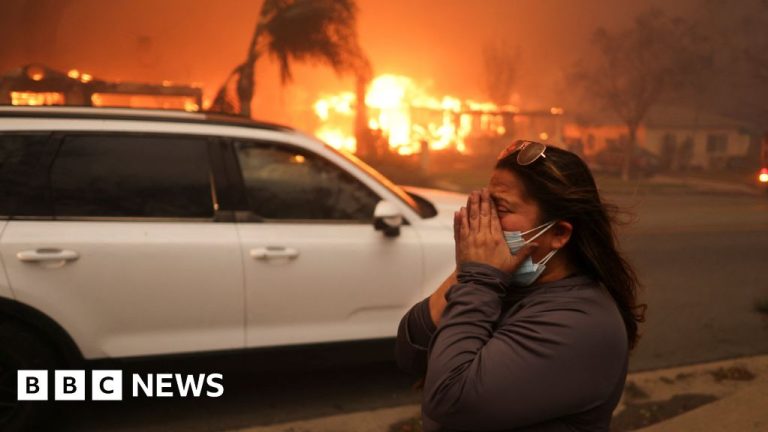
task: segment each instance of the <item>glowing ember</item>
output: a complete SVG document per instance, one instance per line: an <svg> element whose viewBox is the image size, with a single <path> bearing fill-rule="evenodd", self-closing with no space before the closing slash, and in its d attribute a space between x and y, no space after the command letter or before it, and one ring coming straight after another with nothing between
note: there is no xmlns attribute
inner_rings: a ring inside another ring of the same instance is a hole
<svg viewBox="0 0 768 432"><path fill-rule="evenodd" d="M404 155L420 153L423 145L428 145L430 150L440 150L452 148L461 153L467 150L465 139L472 134L483 134L493 136L503 135L506 131L501 113L516 113L518 108L507 106L503 107L487 102L463 101L450 95L439 98L432 96L408 77L387 74L378 76L370 83L365 101L368 112L366 123L371 130L378 132L386 139L391 151ZM351 91L320 98L314 105L314 111L321 124L314 132L318 137L334 147L352 152L356 151L357 145L353 132L356 96Z"/></svg>
<svg viewBox="0 0 768 432"><path fill-rule="evenodd" d="M184 110L188 112L195 112L200 111L200 108L198 104L192 101L188 100L187 99L184 103Z"/></svg>
<svg viewBox="0 0 768 432"><path fill-rule="evenodd" d="M34 65L27 68L27 75L31 80L36 81L40 81L44 79L45 77L45 71L42 67Z"/></svg>

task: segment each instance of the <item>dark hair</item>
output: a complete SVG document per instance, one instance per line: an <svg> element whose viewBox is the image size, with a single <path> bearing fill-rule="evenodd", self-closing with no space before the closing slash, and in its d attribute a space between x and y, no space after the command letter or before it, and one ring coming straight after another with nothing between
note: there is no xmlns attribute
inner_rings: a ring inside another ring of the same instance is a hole
<svg viewBox="0 0 768 432"><path fill-rule="evenodd" d="M619 250L613 224L616 220L618 208L601 200L595 181L587 165L574 153L548 145L544 156L527 165L517 164L517 150L497 161L495 169L508 170L516 174L523 183L527 197L536 202L541 210L542 221L553 220L565 220L572 224L573 231L564 251L578 268L603 284L613 298L619 309L625 324L630 350L634 348L638 339L638 323L643 322L647 305L636 305L639 283L635 271Z"/></svg>

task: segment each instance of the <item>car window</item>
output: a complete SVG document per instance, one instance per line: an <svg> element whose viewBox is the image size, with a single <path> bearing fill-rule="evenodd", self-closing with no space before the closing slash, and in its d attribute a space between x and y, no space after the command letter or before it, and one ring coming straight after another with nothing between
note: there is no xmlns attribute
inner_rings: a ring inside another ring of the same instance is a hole
<svg viewBox="0 0 768 432"><path fill-rule="evenodd" d="M385 176L353 154L345 151L340 151L326 143L323 143L325 148L344 158L353 164L365 174L370 177L375 181L386 188L417 213L423 218L429 218L435 216L437 212L432 212L431 205L425 206L420 203L409 193L402 188L391 181Z"/></svg>
<svg viewBox="0 0 768 432"><path fill-rule="evenodd" d="M327 160L313 153L291 147L269 143L237 142L236 146L238 158L242 172L250 208L259 216L266 219L283 220L339 220L363 222L372 222L375 207L379 200L377 195L351 175Z"/></svg>
<svg viewBox="0 0 768 432"><path fill-rule="evenodd" d="M162 217L209 218L213 216L213 204L207 146L205 139L183 137L114 135L96 135L68 136L63 139L50 173L55 217Z"/></svg>
<svg viewBox="0 0 768 432"><path fill-rule="evenodd" d="M57 147L50 143L48 134L0 134L0 216L51 216L51 209L48 198L48 189L47 172Z"/></svg>

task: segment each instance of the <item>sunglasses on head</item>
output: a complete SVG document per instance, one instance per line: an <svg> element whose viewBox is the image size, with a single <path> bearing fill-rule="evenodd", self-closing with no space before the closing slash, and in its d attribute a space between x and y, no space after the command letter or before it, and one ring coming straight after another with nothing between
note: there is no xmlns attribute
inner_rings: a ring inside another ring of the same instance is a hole
<svg viewBox="0 0 768 432"><path fill-rule="evenodd" d="M519 165L529 165L541 157L547 158L544 153L546 149L546 145L540 142L525 140L517 140L504 149L498 156L498 160L502 159L515 152L518 151L516 160Z"/></svg>

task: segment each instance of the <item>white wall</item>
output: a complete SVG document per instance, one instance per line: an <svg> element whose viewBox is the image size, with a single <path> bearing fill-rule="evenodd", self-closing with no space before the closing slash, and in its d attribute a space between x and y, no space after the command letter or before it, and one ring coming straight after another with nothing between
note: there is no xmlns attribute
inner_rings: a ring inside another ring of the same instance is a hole
<svg viewBox="0 0 768 432"><path fill-rule="evenodd" d="M716 168L718 158L742 157L747 155L751 137L734 129L716 128L699 128L695 129L679 128L655 128L647 130L646 138L641 145L648 150L660 156L665 135L670 134L675 137L676 145L680 146L690 136L693 140L693 152L691 162L691 166L702 168ZM717 153L711 153L707 151L708 136L713 134L719 134L727 136L727 143L723 152Z"/></svg>

